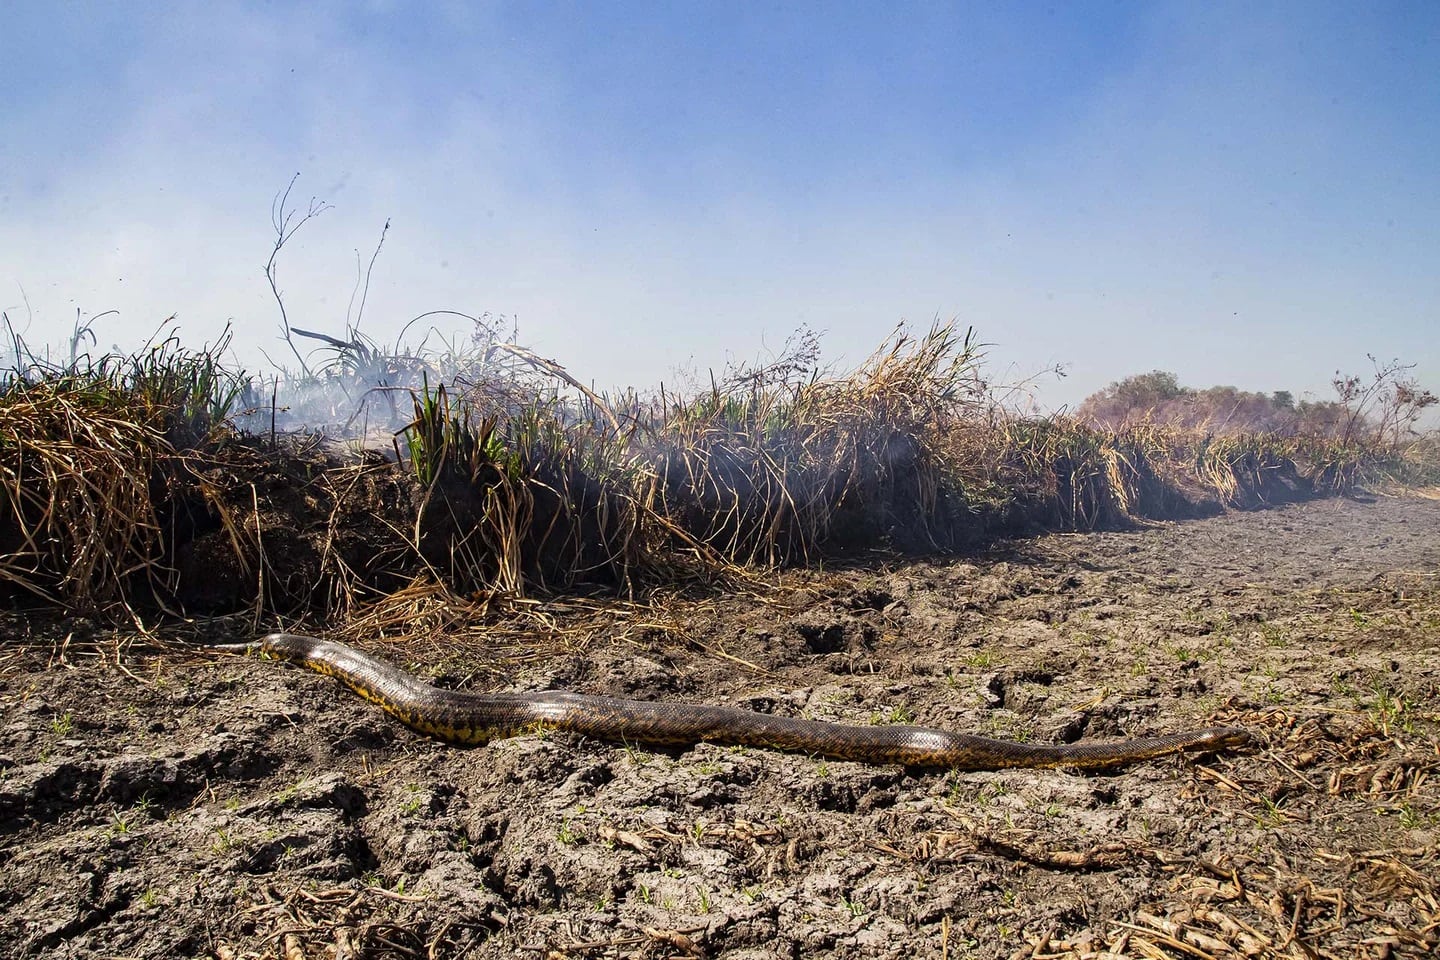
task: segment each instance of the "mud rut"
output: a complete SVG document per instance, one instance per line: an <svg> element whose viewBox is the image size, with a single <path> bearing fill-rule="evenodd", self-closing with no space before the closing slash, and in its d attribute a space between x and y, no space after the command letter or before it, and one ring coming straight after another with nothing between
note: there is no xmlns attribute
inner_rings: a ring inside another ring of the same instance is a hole
<svg viewBox="0 0 1440 960"><path fill-rule="evenodd" d="M534 735L466 751L419 739L321 677L266 662L168 652L151 641L91 636L10 613L0 625L0 956L93 957L882 957L1377 957L1430 954L1440 943L1437 842L1440 831L1440 501L1384 498L1368 502L1332 500L1124 532L1013 541L959 562L877 562L858 570L787 574L773 592L666 604L613 619L555 609L566 640L530 657L375 643L374 651L450 682L690 699L853 722L911 721L1014 738L1065 740L1177 730L1215 721L1251 726L1265 745L1249 756L1156 762L1101 776L1055 771L933 774L709 745L669 752Z"/></svg>

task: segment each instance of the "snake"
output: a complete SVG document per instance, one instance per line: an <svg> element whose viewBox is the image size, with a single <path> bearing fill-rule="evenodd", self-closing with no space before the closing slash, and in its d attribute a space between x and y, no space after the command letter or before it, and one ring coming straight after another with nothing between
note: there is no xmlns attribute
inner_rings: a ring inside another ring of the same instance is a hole
<svg viewBox="0 0 1440 960"><path fill-rule="evenodd" d="M441 688L343 643L292 633L273 633L256 642L211 645L213 649L259 655L295 664L332 677L412 730L448 743L475 746L526 733L563 731L610 742L655 746L692 746L701 742L759 747L838 760L967 771L1018 768L1102 769L1182 753L1212 753L1245 748L1253 739L1244 728L1220 727L1123 740L1064 744L1016 742L919 726L898 724L854 725L781 716L717 705L634 700L556 690L488 693Z"/></svg>

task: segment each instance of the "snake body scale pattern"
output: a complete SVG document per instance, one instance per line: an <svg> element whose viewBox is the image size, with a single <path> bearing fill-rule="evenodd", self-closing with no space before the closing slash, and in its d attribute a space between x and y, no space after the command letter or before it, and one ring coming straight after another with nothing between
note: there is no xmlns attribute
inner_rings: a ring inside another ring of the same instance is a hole
<svg viewBox="0 0 1440 960"><path fill-rule="evenodd" d="M686 746L702 742L761 747L841 760L960 770L991 770L1005 768L1104 768L1185 752L1213 752L1242 748L1251 742L1250 734L1240 728L1215 728L1119 741L1055 745L1020 743L909 725L850 725L770 715L728 707L630 700L557 691L514 693L480 693L437 688L396 667L340 643L296 634L274 633L255 643L216 645L215 649L254 653L294 663L332 677L412 729L446 742L475 745L528 732L556 730L627 744Z"/></svg>

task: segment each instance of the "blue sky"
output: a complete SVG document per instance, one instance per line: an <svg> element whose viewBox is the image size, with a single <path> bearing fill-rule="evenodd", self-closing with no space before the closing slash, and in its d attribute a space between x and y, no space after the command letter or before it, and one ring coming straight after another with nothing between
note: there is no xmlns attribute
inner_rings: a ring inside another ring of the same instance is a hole
<svg viewBox="0 0 1440 960"><path fill-rule="evenodd" d="M367 258L387 217L391 222L361 329L382 342L426 309L516 315L522 341L601 387L674 381L676 371L766 355L802 323L822 332L828 358L857 363L902 319L922 329L937 316L976 326L1002 379L1065 364L1070 376L1038 381L1038 401L1057 408L1131 373L1169 369L1184 383L1327 395L1334 370L1364 370L1366 353L1413 362L1427 386L1440 382L1440 11L1437 3L516 4L513 3L8 4L0 52L0 305L31 343L60 342L77 316L119 311L96 322L102 345L135 346L169 314L196 346L234 322L238 360L254 367L285 353L262 267L270 249L270 201L298 170L297 196L333 203L283 254L280 277L294 324L341 334L360 250Z"/></svg>

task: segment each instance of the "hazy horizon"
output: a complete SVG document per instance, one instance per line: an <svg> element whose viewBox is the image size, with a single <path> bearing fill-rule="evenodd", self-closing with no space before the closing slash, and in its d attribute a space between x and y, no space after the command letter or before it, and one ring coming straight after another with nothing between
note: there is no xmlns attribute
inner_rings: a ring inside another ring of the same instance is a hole
<svg viewBox="0 0 1440 960"><path fill-rule="evenodd" d="M1413 374L1433 390L1440 379L1440 170L1440 8L1430 4L1128 4L706 6L552 4L66 5L18 3L0 45L0 120L0 306L31 345L63 343L76 319L118 310L94 322L100 348L137 346L172 313L188 346L212 342L233 322L236 362L254 368L289 357L263 268L274 240L270 204L298 170L293 199L333 203L281 253L279 276L292 324L340 337L357 272L391 222L371 283L362 332L387 343L417 314L438 309L515 317L522 342L601 388L650 385L776 351L801 324L823 334L824 357L842 368L860 363L902 319L922 333L936 317L976 328L997 379L1018 380L1062 364L1069 376L1035 381L1043 408L1062 408L1125 376L1163 369L1194 389L1217 385L1330 399L1333 372L1366 373L1366 354L1417 364Z"/></svg>

